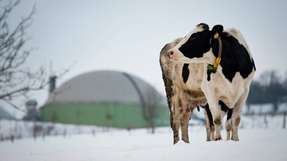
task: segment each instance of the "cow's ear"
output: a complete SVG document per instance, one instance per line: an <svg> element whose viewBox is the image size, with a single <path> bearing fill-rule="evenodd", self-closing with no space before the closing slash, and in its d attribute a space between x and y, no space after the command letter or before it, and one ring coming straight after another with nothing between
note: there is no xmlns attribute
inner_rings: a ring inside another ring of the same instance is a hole
<svg viewBox="0 0 287 161"><path fill-rule="evenodd" d="M220 38L222 35L222 33L224 29L222 25L217 25L213 26L213 27L211 31L211 36L210 43L212 50L213 54L214 52L215 57L217 57L220 51L221 54L221 52L220 48L222 48L222 42Z"/></svg>
<svg viewBox="0 0 287 161"><path fill-rule="evenodd" d="M223 26L218 24L218 25L213 26L212 31L211 29L212 35L216 35L214 34L218 33L220 37L220 35L221 35L224 29L224 27Z"/></svg>
<svg viewBox="0 0 287 161"><path fill-rule="evenodd" d="M200 24L196 25L196 27L201 27L205 30L209 30L209 28L208 24L204 23L198 23Z"/></svg>

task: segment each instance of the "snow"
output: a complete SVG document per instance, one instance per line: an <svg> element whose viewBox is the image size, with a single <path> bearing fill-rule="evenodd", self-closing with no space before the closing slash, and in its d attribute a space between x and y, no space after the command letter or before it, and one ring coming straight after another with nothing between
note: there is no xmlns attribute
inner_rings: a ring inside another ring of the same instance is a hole
<svg viewBox="0 0 287 161"><path fill-rule="evenodd" d="M287 120L284 120L284 115L273 115L275 116L269 115L263 115L261 116L255 115L251 116L242 116L241 119L240 127L243 128L266 128L279 129L283 127L284 121L287 121Z"/></svg>
<svg viewBox="0 0 287 161"><path fill-rule="evenodd" d="M249 128L239 129L240 141L238 142L224 140L207 142L205 140L205 128L201 126L190 128L190 144L186 144L182 142L175 145L172 144L172 131L168 128L161 128L157 129L155 134L151 134L148 130L142 129L130 131L122 130L113 130L109 132L103 132L92 135L88 134L61 136L53 136L35 139L31 138L20 139L13 142L8 141L0 142L0 160L3 161L175 161L173 160L182 161L190 160L197 161L212 161L216 160L225 161L277 161L287 161L287 155L286 151L287 147L287 130L276 128ZM224 130L222 133L225 138Z"/></svg>
<svg viewBox="0 0 287 161"><path fill-rule="evenodd" d="M261 104L259 105L251 105L250 107L250 111L248 112L253 113L257 113L255 114L262 113L269 113L273 112L273 105L271 104ZM244 108L242 109L246 110L249 108ZM246 112L245 110L244 112Z"/></svg>
<svg viewBox="0 0 287 161"><path fill-rule="evenodd" d="M78 126L80 125L62 124L58 123L40 122L20 121L19 119L18 121L12 120L1 120L0 118L0 140L5 139L3 140L10 139L12 135L15 139L17 139L29 137L44 137L50 135L65 135L84 134L82 133L87 134L87 133L92 134L100 132L106 132L114 130L118 130L113 128L101 127L84 125Z"/></svg>
<svg viewBox="0 0 287 161"><path fill-rule="evenodd" d="M243 107L243 109L242 113L247 114L245 113L260 114L266 114L270 113L272 114L274 112L273 105L274 104L268 103L264 104L256 104L250 105L250 107L249 112L247 107ZM282 113L287 112L287 103L279 103L278 106L278 111L275 112L278 114Z"/></svg>
<svg viewBox="0 0 287 161"><path fill-rule="evenodd" d="M279 107L278 112L287 112L287 103L283 103L279 104Z"/></svg>

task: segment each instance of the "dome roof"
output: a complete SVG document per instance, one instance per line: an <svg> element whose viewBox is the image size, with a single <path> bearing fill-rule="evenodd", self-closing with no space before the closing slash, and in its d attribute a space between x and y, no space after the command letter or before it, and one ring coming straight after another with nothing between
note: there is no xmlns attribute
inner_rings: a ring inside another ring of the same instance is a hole
<svg viewBox="0 0 287 161"><path fill-rule="evenodd" d="M15 119L15 117L13 116L6 110L1 106L0 107L0 120L3 119Z"/></svg>
<svg viewBox="0 0 287 161"><path fill-rule="evenodd" d="M95 103L104 102L136 103L147 102L151 95L157 98L161 97L159 93L150 85L141 79L137 77L124 72L108 71L96 71L82 74L71 79L63 84L52 93L49 95L48 102L70 103L73 102L97 102Z"/></svg>

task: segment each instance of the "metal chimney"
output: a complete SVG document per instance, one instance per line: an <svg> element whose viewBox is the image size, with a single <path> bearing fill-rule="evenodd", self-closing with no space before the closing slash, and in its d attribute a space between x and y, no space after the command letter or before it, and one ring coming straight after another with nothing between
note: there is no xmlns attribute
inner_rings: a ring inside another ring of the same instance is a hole
<svg viewBox="0 0 287 161"><path fill-rule="evenodd" d="M56 84L57 76L53 75L54 76L50 76L49 79L49 93L53 93L56 88Z"/></svg>

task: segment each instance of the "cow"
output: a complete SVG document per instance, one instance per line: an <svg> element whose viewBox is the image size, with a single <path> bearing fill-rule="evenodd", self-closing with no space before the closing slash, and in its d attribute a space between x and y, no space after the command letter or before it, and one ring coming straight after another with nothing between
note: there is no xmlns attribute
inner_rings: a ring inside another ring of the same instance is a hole
<svg viewBox="0 0 287 161"><path fill-rule="evenodd" d="M192 110L198 105L207 102L204 95L200 88L200 84L195 82L201 82L202 75L197 76L193 78L200 78L199 80L195 79L188 79L190 75L194 75L201 74L203 69L203 66L199 64L195 64L191 65L182 63L176 63L172 62L168 56L168 51L179 43L183 38L178 38L172 42L165 45L162 49L160 53L160 64L162 72L162 77L164 81L167 99L170 112L170 124L173 131L173 141L175 145L179 140L179 129L181 129L182 139L184 142L189 143L188 130L188 124ZM186 83L187 81L191 82L191 86L187 86Z"/></svg>
<svg viewBox="0 0 287 161"><path fill-rule="evenodd" d="M171 61L168 55L168 51L172 48L176 46L183 38L178 38L172 42L166 44L162 49L160 53L160 63L162 71L162 76L164 81L168 104L170 112L170 124L172 128L174 136L174 145L179 141L178 133L181 128L182 139L184 142L189 143L188 130L188 124L192 110L196 107L202 106L205 110L204 109L205 117L205 121L207 136L207 141L213 140L214 126L212 120L212 116L204 94L201 89L201 85L203 74L203 64L199 64L191 63L188 64L184 63L175 63ZM227 113L228 116L227 119L230 119L232 112L225 104L221 103L220 105L224 116Z"/></svg>
<svg viewBox="0 0 287 161"><path fill-rule="evenodd" d="M208 24L202 23L197 25L195 29L184 37L177 45L167 51L170 60L176 63L193 63L204 64L202 77L201 88L205 96L211 112L215 130L214 139L219 141L221 137L220 131L222 116L220 108L220 102L233 111L230 119L226 122L227 140L231 139L235 141L239 141L238 132L238 128L240 121L240 113L244 104L248 96L251 82L255 74L256 69L254 61L247 44L240 31L234 28L226 29L221 25L216 25L210 30Z"/></svg>

